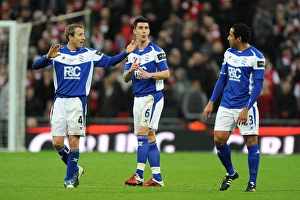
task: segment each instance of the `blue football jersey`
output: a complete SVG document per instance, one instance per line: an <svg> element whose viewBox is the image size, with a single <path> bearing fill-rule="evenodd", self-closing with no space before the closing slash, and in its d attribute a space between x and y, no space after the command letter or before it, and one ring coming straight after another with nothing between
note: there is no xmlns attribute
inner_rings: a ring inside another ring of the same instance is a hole
<svg viewBox="0 0 300 200"><path fill-rule="evenodd" d="M149 42L148 46L143 50L141 51L137 48L136 47L135 51L128 55L126 63L124 68L124 72L128 71L136 58L138 63L141 63L140 66L142 69L150 73L162 71L168 69L168 66L165 53L162 49L152 42ZM149 79L140 79L138 78L139 70L135 70L132 77L133 89L135 96L143 96L152 93L156 91L160 91L164 88L164 84L163 80L156 80L151 78Z"/></svg>
<svg viewBox="0 0 300 200"><path fill-rule="evenodd" d="M65 44L59 51L61 55L55 58L50 59L47 64L53 66L54 73L53 77L54 81L55 93L58 95L69 97L88 96L90 91L91 84L93 75L93 67L99 67L108 68L110 63L111 59L110 57L94 49L85 47L80 48L75 51L70 51Z"/></svg>
<svg viewBox="0 0 300 200"><path fill-rule="evenodd" d="M254 80L259 79L264 79L265 63L265 59L262 53L254 47L250 46L249 48L241 52L234 48L229 48L224 54L224 59L222 64L222 68L220 74L226 76L226 84L220 105L227 108L243 108L249 100L251 92L254 86Z"/></svg>

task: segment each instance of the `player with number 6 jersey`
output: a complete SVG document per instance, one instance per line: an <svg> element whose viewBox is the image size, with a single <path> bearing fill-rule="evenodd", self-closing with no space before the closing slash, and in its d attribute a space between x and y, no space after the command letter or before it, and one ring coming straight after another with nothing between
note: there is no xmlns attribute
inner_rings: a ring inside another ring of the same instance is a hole
<svg viewBox="0 0 300 200"><path fill-rule="evenodd" d="M165 52L159 47L148 39L150 32L149 21L145 18L141 16L135 19L134 24L133 32L139 42L138 47L133 53L129 54L126 64L125 64L123 77L125 82L132 80L134 97L133 113L134 119L134 132L137 136L137 167L135 172L129 179L125 180L125 184L134 186L136 185L160 187L164 186L164 183L162 179L160 167L160 153L156 141L156 136L155 132L157 131L160 118L163 109L164 101L162 90L164 86L163 79L169 78L170 74L167 63ZM149 161L150 167L152 172L152 176L149 181L144 182L144 171L147 160Z"/></svg>

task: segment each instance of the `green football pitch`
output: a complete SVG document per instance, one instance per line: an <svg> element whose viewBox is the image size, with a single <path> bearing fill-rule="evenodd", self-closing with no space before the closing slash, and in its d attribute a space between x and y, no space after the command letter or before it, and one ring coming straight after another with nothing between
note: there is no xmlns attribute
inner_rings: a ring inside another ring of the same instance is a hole
<svg viewBox="0 0 300 200"><path fill-rule="evenodd" d="M67 189L63 187L63 181L65 174L66 167L60 159L57 153L53 150L44 150L39 153L14 153L0 152L0 199L5 200L37 200L35 199L44 200L62 200L66 199L75 200L96 200L100 199L109 200L158 200L162 199L181 200L191 200L195 199L212 200L218 199L243 200L277 200L281 199L292 200L300 199L300 155L261 155L260 167L257 184L257 192L248 193L244 191L248 180L247 155L239 153L232 153L233 164L239 173L240 177L233 182L230 188L226 191L219 191L219 185L221 180L226 173L217 157L213 152L177 152L173 154L162 153L161 158L161 168L162 174L165 184L163 188L128 186L124 185L124 180L128 178L135 172L136 162L136 157L135 153L118 153L114 152L104 153L95 152L91 153L81 153L80 158L79 165L83 167L85 172L80 181L80 185L76 188L72 189ZM150 178L151 174L149 166L147 165L144 176L146 181Z"/></svg>

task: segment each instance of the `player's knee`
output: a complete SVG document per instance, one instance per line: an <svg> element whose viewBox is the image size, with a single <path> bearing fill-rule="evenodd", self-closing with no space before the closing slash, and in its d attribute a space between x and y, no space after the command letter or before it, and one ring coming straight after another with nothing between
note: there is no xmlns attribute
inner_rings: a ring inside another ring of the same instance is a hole
<svg viewBox="0 0 300 200"><path fill-rule="evenodd" d="M148 135L148 143L151 143L156 141L156 136L154 135Z"/></svg>
<svg viewBox="0 0 300 200"><path fill-rule="evenodd" d="M219 146L223 145L228 141L226 139L221 137L216 137L215 135L214 139L214 143Z"/></svg>
<svg viewBox="0 0 300 200"><path fill-rule="evenodd" d="M52 141L52 146L57 150L62 149L64 145L64 140L59 138L54 137Z"/></svg>
<svg viewBox="0 0 300 200"><path fill-rule="evenodd" d="M63 148L64 144L60 144L62 143L56 141L52 141L52 146L57 150L58 150Z"/></svg>
<svg viewBox="0 0 300 200"><path fill-rule="evenodd" d="M256 136L244 136L244 139L246 146L252 146L256 144L258 144L258 137Z"/></svg>

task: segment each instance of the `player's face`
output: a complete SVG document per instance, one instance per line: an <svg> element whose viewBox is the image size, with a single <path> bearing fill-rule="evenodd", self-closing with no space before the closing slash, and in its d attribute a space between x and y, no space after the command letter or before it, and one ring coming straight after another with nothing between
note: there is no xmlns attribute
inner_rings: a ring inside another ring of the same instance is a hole
<svg viewBox="0 0 300 200"><path fill-rule="evenodd" d="M232 48L237 48L238 40L239 42L239 37L237 38L235 38L234 33L233 35L234 31L234 30L232 27L229 32L229 35L227 39L229 43L229 46Z"/></svg>
<svg viewBox="0 0 300 200"><path fill-rule="evenodd" d="M84 29L80 28L76 27L78 28L75 28L74 35L74 37L71 37L69 41L70 45L74 48L77 49L83 46L84 45L85 37L84 33Z"/></svg>
<svg viewBox="0 0 300 200"><path fill-rule="evenodd" d="M148 37L150 33L150 31L148 23L140 22L138 22L136 27L133 31L133 32L135 35L137 40L138 40L142 43L148 40Z"/></svg>

